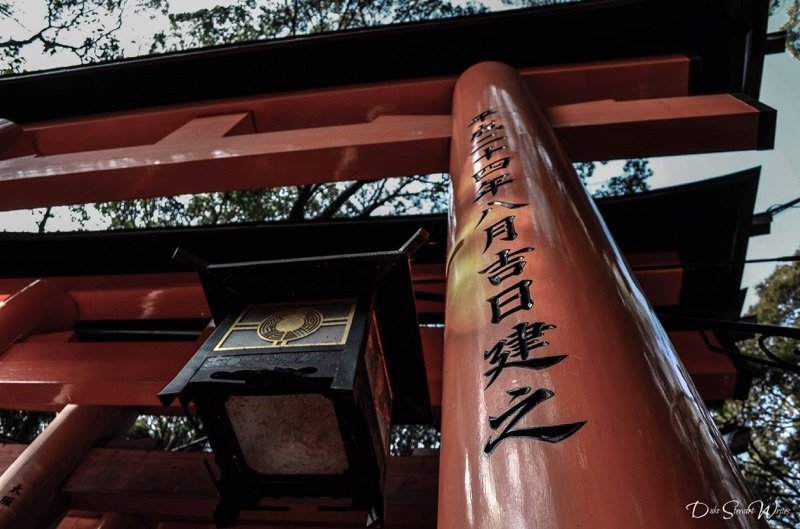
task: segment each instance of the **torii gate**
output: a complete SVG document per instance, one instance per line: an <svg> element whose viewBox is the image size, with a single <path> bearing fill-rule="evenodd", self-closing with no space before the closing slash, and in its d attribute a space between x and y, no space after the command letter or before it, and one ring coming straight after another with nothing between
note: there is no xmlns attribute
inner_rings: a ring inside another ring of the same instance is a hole
<svg viewBox="0 0 800 529"><path fill-rule="evenodd" d="M761 527L753 516L693 518L687 504L748 500L747 492L681 364L569 165L573 161L769 147L775 114L759 104L728 94L691 94L691 58L674 54L576 64L515 69L497 62L479 63L460 76L416 79L142 109L34 123L3 124L0 169L0 208L8 209L449 171L453 180L444 336L422 332L429 359L444 354L440 374L428 365L431 394L441 391L442 441L438 528L540 527ZM145 499L147 513L125 504L131 498L80 489L119 456L90 449L129 424L132 408L157 406L156 393L196 349L196 343L115 344L117 358L98 357L108 346L68 341L78 319L208 317L208 307L193 273L173 274L4 280L8 297L0 308L0 405L25 409L66 409L40 438L20 453L0 478L0 492L10 499L0 506L0 527L69 527L186 529L208 525L193 509L210 507L207 497L181 506L162 489ZM359 526L356 518L329 519L300 506L280 519L244 518L242 527ZM137 464L153 480L153 466L194 464L197 458L173 456ZM386 511L387 527L410 526L402 513L408 494ZM55 352L89 370L78 375L52 361ZM397 471L395 494L413 481L413 471ZM125 381L99 382L111 369L119 372ZM79 511L111 513L82 518Z"/></svg>

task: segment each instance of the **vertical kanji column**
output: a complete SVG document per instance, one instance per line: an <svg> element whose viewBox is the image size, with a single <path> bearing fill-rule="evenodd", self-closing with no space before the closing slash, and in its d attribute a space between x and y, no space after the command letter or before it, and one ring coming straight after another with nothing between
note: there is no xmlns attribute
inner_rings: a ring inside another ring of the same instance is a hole
<svg viewBox="0 0 800 529"><path fill-rule="evenodd" d="M734 500L743 509L751 502L735 467L663 331L619 254L595 208L555 138L547 120L514 70L500 63L481 63L466 71L455 86L451 158L452 196L443 378L442 443L438 529L612 528L761 527L757 513L726 516L711 509ZM646 230L648 219L630 219Z"/></svg>

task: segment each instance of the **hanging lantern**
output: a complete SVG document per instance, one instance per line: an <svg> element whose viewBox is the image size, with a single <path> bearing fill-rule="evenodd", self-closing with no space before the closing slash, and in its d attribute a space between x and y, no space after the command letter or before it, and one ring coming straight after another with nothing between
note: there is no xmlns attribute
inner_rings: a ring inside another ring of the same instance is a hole
<svg viewBox="0 0 800 529"><path fill-rule="evenodd" d="M206 266L200 273L217 328L178 375L158 396L166 406L178 397L187 411L191 402L195 407L211 444L221 476L216 482L221 497L214 516L219 528L236 524L240 510L268 510L278 498L306 498L323 508L366 511L373 522L381 519L383 477L392 421L430 423L430 408L410 277L409 256L423 238L418 234L399 250L310 258Z"/></svg>

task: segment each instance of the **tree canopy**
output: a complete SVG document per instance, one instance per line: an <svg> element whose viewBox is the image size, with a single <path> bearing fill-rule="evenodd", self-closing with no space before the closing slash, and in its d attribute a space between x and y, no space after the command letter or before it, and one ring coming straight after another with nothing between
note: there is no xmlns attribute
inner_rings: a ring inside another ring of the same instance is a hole
<svg viewBox="0 0 800 529"><path fill-rule="evenodd" d="M794 58L800 60L800 0L771 0L770 5L770 15L775 14L785 7L785 12L787 19L780 29L786 33L786 51L791 54Z"/></svg>
<svg viewBox="0 0 800 529"><path fill-rule="evenodd" d="M176 12L170 9L169 0L56 0L48 2L41 14L41 24L36 30L22 31L24 8L8 2L0 3L0 16L15 20L19 26L13 33L21 35L0 42L0 70L11 74L27 69L26 49L37 45L43 54L69 56L75 61L85 63L113 60L134 54L171 52L210 46L388 24L466 15L486 11L488 7L478 2L454 3L447 0L411 0L403 2L344 0L273 2L246 0L191 12ZM410 175L403 179L300 186L277 189L204 194L191 197L164 197L152 199L98 204L96 210L80 206L71 208L73 215L84 225L98 213L108 220L111 228L199 225L249 221L323 219L339 216L360 217L389 212L393 214L442 212L446 206L446 178L441 175ZM646 160L631 160L626 163L623 172L598 191L598 197L647 190L646 179L653 174ZM127 18L149 20L155 21L153 28L136 31L137 48L126 43L123 27ZM559 3L552 0L505 0L512 7ZM595 163L577 165L580 176L585 179L594 173ZM46 208L37 223L41 232L45 231L53 212Z"/></svg>
<svg viewBox="0 0 800 529"><path fill-rule="evenodd" d="M7 37L0 41L0 73L9 74L44 68L41 62L32 61L32 56L41 55L55 57L51 63L57 66L111 61L127 57L315 33L337 31L384 24L416 21L465 15L487 10L485 6L469 2L457 4L446 0L412 0L401 2L356 0L294 1L271 2L252 0L241 0L233 4L187 12L177 12L171 9L169 0L44 0L40 2L0 2L0 21Z"/></svg>
<svg viewBox="0 0 800 529"><path fill-rule="evenodd" d="M800 504L800 437L796 434L800 428L800 375L781 369L752 365L752 372L754 376L749 397L746 401L728 401L715 417L720 426L734 425L751 429L748 451L739 456L738 460L744 476L752 488L755 497L771 504L787 507L789 512L781 511L769 521L772 527L789 529L800 527L800 511L791 508ZM756 287L759 301L748 310L760 323L800 328L800 260L781 266ZM770 351L783 361L795 366L800 364L800 344L795 340L777 337L765 341ZM755 338L739 344L743 353L766 359ZM800 249L795 255L800 256Z"/></svg>
<svg viewBox="0 0 800 529"><path fill-rule="evenodd" d="M490 8L478 0L457 3L446 0L410 0L399 2L372 0L279 1L241 0L207 9L179 12L166 0L65 0L0 1L0 72L0 76L51 67L111 61L127 57L323 32L329 32L371 26L458 16L486 11ZM781 29L786 32L786 49L800 59L800 0L770 0L771 15L785 13L787 20ZM564 3L581 0L503 0L502 4L510 8ZM36 57L49 57L48 61L35 60Z"/></svg>

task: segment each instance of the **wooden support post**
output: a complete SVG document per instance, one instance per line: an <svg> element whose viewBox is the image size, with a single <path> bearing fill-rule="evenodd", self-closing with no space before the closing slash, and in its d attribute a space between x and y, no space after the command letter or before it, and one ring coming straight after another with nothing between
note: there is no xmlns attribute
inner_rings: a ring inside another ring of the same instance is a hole
<svg viewBox="0 0 800 529"><path fill-rule="evenodd" d="M56 523L66 511L59 494L60 486L81 461L86 453L99 442L127 430L136 416L135 412L127 408L84 407L68 405L52 422L38 438L26 448L0 478L0 529L44 529Z"/></svg>
<svg viewBox="0 0 800 529"><path fill-rule="evenodd" d="M77 309L68 295L56 284L49 280L36 280L0 304L0 354L19 339L27 335L36 328L50 330L62 330L72 328L77 318Z"/></svg>
<svg viewBox="0 0 800 529"><path fill-rule="evenodd" d="M500 63L480 63L463 74L455 88L451 161L453 188L443 364L442 433L438 527L444 529L619 527L646 529L764 527L756 516L693 518L692 504L748 503L748 493L723 442L659 324L628 270L546 119L513 69Z"/></svg>
<svg viewBox="0 0 800 529"><path fill-rule="evenodd" d="M195 143L199 141L220 138L225 136L255 132L251 112L239 112L241 113L225 114L195 118L172 132L156 143L161 145L170 144L177 145L187 143Z"/></svg>

